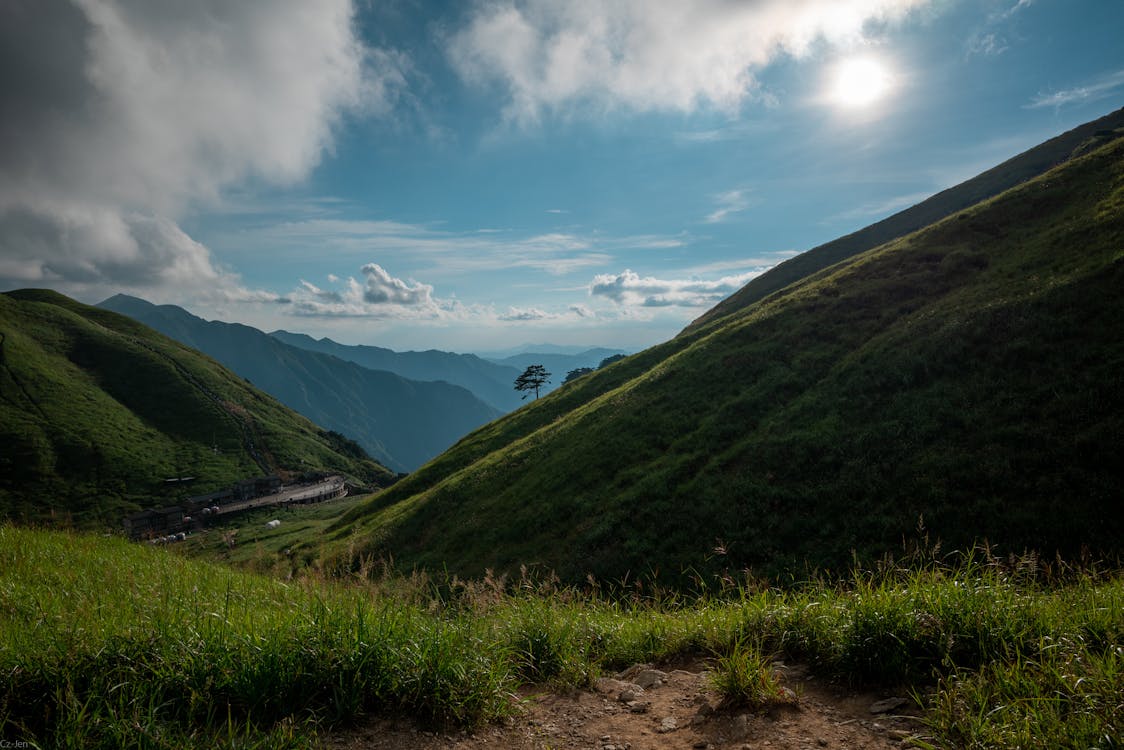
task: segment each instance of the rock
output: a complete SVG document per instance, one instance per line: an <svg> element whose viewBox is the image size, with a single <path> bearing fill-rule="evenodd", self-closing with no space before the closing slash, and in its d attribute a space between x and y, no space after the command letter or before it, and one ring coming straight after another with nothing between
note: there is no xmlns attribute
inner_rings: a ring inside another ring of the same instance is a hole
<svg viewBox="0 0 1124 750"><path fill-rule="evenodd" d="M891 697L874 703L870 706L869 710L871 714L887 713L905 704L906 700L899 697Z"/></svg>
<svg viewBox="0 0 1124 750"><path fill-rule="evenodd" d="M638 673L646 669L650 668L649 665L643 664L635 664L616 674L616 679L623 681L633 681Z"/></svg>
<svg viewBox="0 0 1124 750"><path fill-rule="evenodd" d="M747 739L749 735L749 720L747 715L742 714L735 717L732 722L731 731L731 736L734 741L738 741Z"/></svg>
<svg viewBox="0 0 1124 750"><path fill-rule="evenodd" d="M667 673L656 669L645 669L636 675L634 682L641 688L646 689L659 685L668 677Z"/></svg>
<svg viewBox="0 0 1124 750"><path fill-rule="evenodd" d="M630 683L623 682L617 679L604 677L598 679L594 685L595 690L600 693L607 694L613 694L630 687Z"/></svg>
<svg viewBox="0 0 1124 750"><path fill-rule="evenodd" d="M643 695L644 690L638 686L632 685L621 691L618 697L618 700L623 703L628 703L637 701Z"/></svg>
<svg viewBox="0 0 1124 750"><path fill-rule="evenodd" d="M675 716L669 716L662 719L659 727L656 731L662 734L674 731L679 728L678 721Z"/></svg>
<svg viewBox="0 0 1124 750"><path fill-rule="evenodd" d="M650 707L650 703L643 701L633 701L626 704L626 706L632 714L644 714L648 712Z"/></svg>

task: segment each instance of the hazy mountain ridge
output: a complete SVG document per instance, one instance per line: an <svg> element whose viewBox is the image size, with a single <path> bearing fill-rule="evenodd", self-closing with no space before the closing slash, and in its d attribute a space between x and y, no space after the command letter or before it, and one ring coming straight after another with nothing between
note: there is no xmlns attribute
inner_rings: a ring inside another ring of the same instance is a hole
<svg viewBox="0 0 1124 750"><path fill-rule="evenodd" d="M1075 553L1083 546L1118 551L1124 527L1118 493L1124 482L1115 454L1124 421L1120 372L1124 372L1124 146L1118 141L918 232L810 275L771 296L563 388L529 407L477 431L413 476L349 515L339 533L366 535L367 553L392 554L400 564L435 565L466 576L536 562L578 579L588 572L601 576L752 566L772 570L847 566L853 549L865 559L897 546L920 528L954 546L985 538L1011 547Z"/></svg>
<svg viewBox="0 0 1124 750"><path fill-rule="evenodd" d="M134 297L118 295L102 302L99 306L121 312L207 354L310 419L356 440L375 458L396 471L412 471L471 430L500 415L499 411L484 403L463 387L441 382L414 381L386 371L373 370L333 356L296 347L249 326L204 320L172 305L155 305Z"/></svg>
<svg viewBox="0 0 1124 750"><path fill-rule="evenodd" d="M344 345L327 338L316 339L308 335L283 331L275 331L269 335L294 346L331 355L369 368L386 370L414 380L448 382L467 388L487 403L504 412L516 409L524 403L523 397L512 387L516 377L532 364L543 364L552 375L551 382L542 392L549 393L560 385L569 371L584 367L596 368L605 358L624 352L616 349L594 348L567 351L568 347L537 346L500 356L454 353L436 350L398 352L380 347L365 345Z"/></svg>
<svg viewBox="0 0 1124 750"><path fill-rule="evenodd" d="M22 290L0 294L0 477L0 516L31 521L69 515L78 523L117 525L123 512L172 500L176 493L165 484L166 477L195 477L186 487L192 492L206 491L261 474L326 470L345 473L361 484L389 484L394 476L384 467L341 451L341 441L202 355L122 315L81 304L49 290Z"/></svg>
<svg viewBox="0 0 1124 750"><path fill-rule="evenodd" d="M329 338L316 339L308 335L279 330L268 334L287 344L307 350L328 354L370 369L383 370L417 381L445 382L466 388L483 401L502 412L510 411L520 405L520 398L511 385L520 372L514 367L492 362L472 354L460 354L435 350L399 352L377 346L340 344Z"/></svg>

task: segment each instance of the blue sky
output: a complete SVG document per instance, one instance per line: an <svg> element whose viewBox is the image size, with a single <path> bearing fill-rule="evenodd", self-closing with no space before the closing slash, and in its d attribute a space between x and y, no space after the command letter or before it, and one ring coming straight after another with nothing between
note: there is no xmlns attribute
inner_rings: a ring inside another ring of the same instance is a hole
<svg viewBox="0 0 1124 750"><path fill-rule="evenodd" d="M640 349L668 338L723 297L787 257L879 220L1063 131L1124 105L1124 4L1114 0L645 0L265 1L17 0L0 8L3 111L0 120L0 289L46 285L92 303L119 291L184 306L202 316L400 349L494 350L533 341Z"/></svg>

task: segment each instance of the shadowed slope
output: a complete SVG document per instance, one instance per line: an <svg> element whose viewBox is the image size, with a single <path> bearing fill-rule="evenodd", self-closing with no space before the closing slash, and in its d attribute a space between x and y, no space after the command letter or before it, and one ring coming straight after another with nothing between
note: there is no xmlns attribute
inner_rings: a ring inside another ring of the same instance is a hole
<svg viewBox="0 0 1124 750"><path fill-rule="evenodd" d="M123 512L172 500L176 493L202 493L247 477L284 471L328 470L341 472L364 484L388 484L393 476L340 436L327 433L205 357L124 316L78 303L48 290L24 290L0 294L0 508L0 516L35 521L62 513L83 524L106 523L117 525ZM182 488L165 486L166 477L190 477L196 480Z"/></svg>
<svg viewBox="0 0 1124 750"><path fill-rule="evenodd" d="M375 458L396 471L411 471L435 456L472 429L500 415L499 411L481 401L465 388L443 382L416 382L389 371L373 370L350 361L293 346L250 326L204 320L174 305L154 305L138 298L117 295L98 305L123 313L209 355L296 411L322 425L355 439Z"/></svg>

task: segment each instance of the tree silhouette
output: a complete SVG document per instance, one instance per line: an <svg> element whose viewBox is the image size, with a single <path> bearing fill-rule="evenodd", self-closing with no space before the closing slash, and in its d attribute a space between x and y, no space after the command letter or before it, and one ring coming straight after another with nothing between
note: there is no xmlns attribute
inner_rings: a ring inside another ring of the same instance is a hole
<svg viewBox="0 0 1124 750"><path fill-rule="evenodd" d="M545 384L550 382L549 378L551 374L540 364L528 366L524 372L514 380L514 390L525 392L522 398L525 399L531 390L534 392L537 401L540 389Z"/></svg>
<svg viewBox="0 0 1124 750"><path fill-rule="evenodd" d="M579 367L568 372L563 383L567 383L584 375L594 372L594 369L590 367Z"/></svg>

